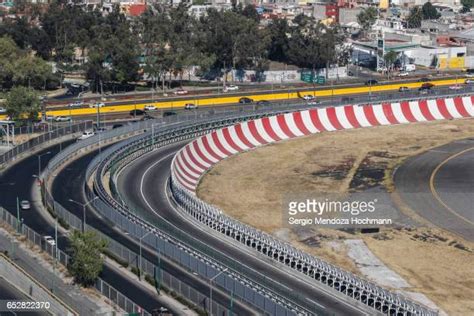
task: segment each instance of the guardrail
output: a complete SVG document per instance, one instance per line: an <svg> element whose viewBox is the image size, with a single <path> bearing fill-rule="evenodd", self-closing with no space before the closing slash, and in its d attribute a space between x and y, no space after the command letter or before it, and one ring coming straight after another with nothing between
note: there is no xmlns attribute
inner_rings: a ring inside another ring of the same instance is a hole
<svg viewBox="0 0 474 316"><path fill-rule="evenodd" d="M144 242L156 242L150 238L170 238L148 223L142 220L132 213L133 209L130 209L123 205L123 201L117 202L111 202L106 198L107 203L99 199L93 203L96 210L121 228L131 233L131 235L141 239L148 231L153 231L155 235L150 235L144 238ZM125 141L124 146L133 142L140 143L139 139L151 138L146 145L150 146L154 146L159 137L164 136L159 133L167 129L167 126L162 126L157 128L156 132L149 132L143 136L138 136L134 139ZM355 293L348 287L345 293L354 297L359 296L363 300L373 290L370 283L360 280L359 288L364 291L360 293ZM99 161L106 158L124 144L112 146L112 147L102 153L89 167L87 173L89 177L98 165ZM209 117L213 116L212 113L201 114L198 116L195 114L188 115L185 121L189 122L194 121L195 124L198 118ZM49 172L59 166L66 158L65 154L57 157L56 161L52 162L48 169ZM299 108L279 104L280 111L298 110L307 107L307 104L299 105ZM378 297L385 300L389 300L394 297L389 292L382 289L381 291L377 293ZM82 146L76 147L71 149L71 153L82 149L90 145L97 143L97 138L89 140L89 144L81 144ZM403 307L411 305L411 301L406 301L402 299L397 299L391 302ZM196 249L204 246L203 251L210 250L204 245L199 245L199 241L193 240L189 242L193 246L201 246ZM254 118L258 115L269 115L268 107L254 114ZM193 256L202 257L202 255L191 249L185 247L187 253L191 253ZM229 113L244 115L248 109L241 108L237 111L233 111ZM188 130L190 137L197 136L202 132ZM330 272L334 272L338 273L341 271L337 269L325 270L324 275ZM152 124L146 124L150 129L153 124L161 123L164 121L154 121ZM225 122L227 114L221 114L222 124ZM136 151L132 151L123 155L123 158ZM215 269L215 273L205 274L211 277L217 273ZM116 136L121 135L124 131L119 132L118 128ZM373 303L378 306L381 305L379 300ZM262 280L262 284L268 284L268 280ZM178 125L180 120L177 119L173 121ZM342 285L347 284L347 280L343 280ZM187 236L178 230L182 237ZM181 127L185 130L185 126L174 126L177 128ZM414 100L412 96L405 100ZM167 229L177 229L172 226ZM177 137L176 141L184 138ZM183 246L178 242L178 247ZM418 97L417 99L422 99L425 97ZM275 112L277 108L272 108ZM93 194L93 192L88 192L88 194ZM342 277L347 276L343 273ZM231 261L230 264L236 264ZM169 122L165 124L169 125Z"/></svg>
<svg viewBox="0 0 474 316"><path fill-rule="evenodd" d="M37 246L48 256L66 268L67 268L71 258L67 253L59 249L44 241L44 237L29 227L20 220L1 207L0 208L0 220L18 233L25 237L27 241L33 245ZM117 290L99 277L94 285L94 286L99 292L118 306L127 313L139 313L143 312L143 308L142 308L129 299L123 294ZM89 311L77 310L82 316L91 312ZM54 295L54 287L49 290L51 291L50 295ZM41 282L50 282L50 280L45 279ZM140 315L151 315L145 312ZM60 313L58 314L62 315L65 313Z"/></svg>
<svg viewBox="0 0 474 316"><path fill-rule="evenodd" d="M171 116L164 120L147 121L141 122L136 125L132 125L109 131L77 143L67 148L57 156L53 157L42 175L42 180L47 180L55 170L71 159L80 154L89 146L97 145L98 141L105 143L113 139L124 137L125 134L137 133L146 129L151 133L152 125L165 125L156 127L157 132L166 130L171 126L175 126L181 124L185 126L190 122L205 121L207 117L215 117L217 121L221 122L228 118L229 113L222 113L216 114L212 111L209 113L186 113L186 115ZM214 262L210 262L196 252L182 244L174 244L167 235L164 239L157 239L165 243L164 249L168 249L173 260L190 269L196 269L207 278L211 278L217 274L219 270ZM157 230L153 226L147 225L146 229L139 225L139 219L132 217L128 214L121 214L114 208L99 200L95 200L94 206L103 216L116 225L127 231L126 227L131 228L130 235L139 238L143 237L147 230L151 230L158 234ZM238 282L234 282L235 293L243 292L242 296L250 297L260 303L260 308L265 308L270 313L277 311L281 315L281 307L272 300L264 297L263 293L254 292L250 296L246 291L250 290L254 291L257 289L250 286L242 286L249 282L238 278ZM45 196L45 201L48 206L55 210L59 209L60 204L56 202L46 189ZM240 108L235 111L229 112L235 115L239 114L243 116L246 112L255 115L252 109L244 109ZM148 243L155 246L157 235L150 235L143 239L143 243ZM226 276L223 275L215 280L218 284L228 282ZM196 261L205 264L205 269L200 268L200 264L196 266ZM279 104L276 108L288 108L288 105ZM105 150L100 157L106 157ZM182 258L195 258L191 260L185 260ZM80 225L77 220L75 225ZM282 314L294 314L286 312ZM175 255L181 253L180 257ZM96 158L99 162L101 158ZM206 247L206 245L201 245L201 247Z"/></svg>
<svg viewBox="0 0 474 316"><path fill-rule="evenodd" d="M435 315L436 313L399 295L387 291L371 283L356 277L326 263L306 255L290 246L280 242L271 237L241 223L227 217L219 210L195 198L193 194L187 194L187 190L172 178L172 186L176 198L187 211L195 218L216 230L224 233L262 252L267 255L287 264L293 268L314 278L380 311L388 313L413 313L421 315ZM141 154L133 155L129 152L130 158L127 163ZM96 183L100 183L100 179L96 178Z"/></svg>
<svg viewBox="0 0 474 316"><path fill-rule="evenodd" d="M35 147L49 142L63 136L80 132L89 129L93 127L92 121L86 121L78 123L72 125L50 130L42 134L16 146L4 153L0 155L0 167L5 164L16 159L19 155L28 151Z"/></svg>

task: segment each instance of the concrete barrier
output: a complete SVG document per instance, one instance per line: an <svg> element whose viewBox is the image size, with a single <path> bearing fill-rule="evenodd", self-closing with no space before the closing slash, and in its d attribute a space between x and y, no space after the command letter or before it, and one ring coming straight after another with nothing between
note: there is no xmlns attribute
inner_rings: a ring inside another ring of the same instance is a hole
<svg viewBox="0 0 474 316"><path fill-rule="evenodd" d="M173 162L172 169L173 175L185 188L194 193L202 175L216 163L232 155L271 143L287 139L323 132L383 125L390 125L463 118L474 116L473 96L426 100L406 101L399 103L388 103L368 105L357 105L322 108L290 113L241 123L233 126L223 128L196 139L179 151Z"/></svg>

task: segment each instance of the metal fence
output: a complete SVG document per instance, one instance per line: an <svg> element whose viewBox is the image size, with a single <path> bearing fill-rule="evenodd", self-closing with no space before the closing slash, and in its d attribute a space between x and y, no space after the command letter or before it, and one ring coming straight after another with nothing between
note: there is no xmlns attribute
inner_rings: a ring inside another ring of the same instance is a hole
<svg viewBox="0 0 474 316"><path fill-rule="evenodd" d="M156 233L145 238L143 242L154 246L160 239L165 242L163 249L169 249L164 254L202 276L209 279L217 275L218 271L216 262L202 253L207 253L205 247L194 248L192 241L190 249L187 243L183 244L160 231L157 231L155 227L149 225L130 213L122 213L119 207L112 207L100 200L96 200L93 205L102 215L135 238L141 238L150 230ZM185 128L190 122L194 124L210 118L221 118L224 123L228 119L230 114L243 116L248 115L268 114L272 111L289 111L300 110L308 107L308 104L298 104L277 104L261 109L243 108L225 113L204 112L198 115L194 112L169 117L165 119L142 122L141 125L129 126L102 134L102 142L113 138L122 137L127 134L159 125L155 132L170 130L170 126ZM51 172L70 159L69 154L74 155L85 148L101 142L97 136L68 148L69 152L64 151L51 160L44 177L48 178ZM240 298L254 304L261 301L260 306L265 313L273 314L277 308L272 310L265 304L273 299L273 304L268 305L274 307L278 305L274 297L270 297L256 286L257 292L260 296L251 300L245 292ZM236 280L247 286L256 285L237 273L222 276L226 278L224 284L219 284L224 288L228 288L227 282L234 285L232 293L238 295L239 291ZM97 163L111 153L108 150L95 158ZM407 96L406 100L419 99L425 97ZM151 272L151 267L147 269L147 263L144 263L143 271ZM193 260L201 260L205 265L196 265ZM127 144L142 137L138 136L126 141ZM268 284L269 280L262 280L261 284ZM278 311L283 314L292 314L287 311ZM55 206L54 201L51 196L51 205ZM90 176L90 168L88 168L88 176ZM292 297L290 292L287 297ZM81 226L77 222L75 226ZM398 94L397 100L401 99ZM187 235L181 232L182 236ZM229 261L223 260L220 263Z"/></svg>
<svg viewBox="0 0 474 316"><path fill-rule="evenodd" d="M92 128L92 121L85 121L83 122L77 123L67 126L49 130L36 137L32 138L27 141L16 146L4 153L0 155L0 166L17 158L21 154L26 152L37 146L44 144L63 136L70 134L76 133Z"/></svg>
<svg viewBox="0 0 474 316"><path fill-rule="evenodd" d="M48 243L44 240L43 236L24 224L23 224L21 220L14 216L2 207L0 207L0 220L18 233L25 237L27 242L34 246L36 246L40 249L52 259L55 260L63 266L67 268L70 258L70 257L67 253ZM106 282L100 278L98 278L95 284L95 288L99 290L100 293L120 307L120 308L128 313L137 313L142 312L142 315L150 315L136 304ZM38 280L38 281L49 286L50 280L46 279Z"/></svg>

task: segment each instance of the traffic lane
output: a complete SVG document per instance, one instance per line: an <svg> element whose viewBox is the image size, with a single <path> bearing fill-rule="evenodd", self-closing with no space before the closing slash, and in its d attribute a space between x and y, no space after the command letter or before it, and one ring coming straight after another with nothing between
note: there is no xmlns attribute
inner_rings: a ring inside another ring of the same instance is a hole
<svg viewBox="0 0 474 316"><path fill-rule="evenodd" d="M471 141L471 147L459 152L455 155L450 157L442 162L441 166L435 172L433 178L433 189L440 199L451 211L452 215L459 216L465 223L464 229L469 229L474 230L474 213L472 207L474 200L474 141Z"/></svg>
<svg viewBox="0 0 474 316"><path fill-rule="evenodd" d="M394 100L398 98L409 99L422 98L437 98L448 95L470 93L474 92L474 85L466 85L462 84L460 90L453 90L445 86L436 86L422 94L419 90L414 88L402 92L394 90L386 91L369 91L365 93L350 93L338 94L336 89L333 94L326 96L318 96L317 100L321 102L321 106L333 106L362 104ZM215 111L213 112L234 110L244 107L252 107L255 109L262 109L266 105L256 105L256 101L250 104L229 103L202 105L199 104L199 99L189 99L189 102L200 106L196 111ZM130 116L129 111L122 111L119 109L108 108L115 105L109 102L106 107L108 112L99 112L99 116L109 120L121 117L133 118L136 116ZM172 107L161 108L155 111L147 111L147 114L161 117L165 111L169 111L176 112L185 111L184 106L170 106ZM290 102L293 104L304 104L308 102L300 98L286 98L275 100L270 100L270 104L284 104ZM97 113L83 114L74 115L74 118L93 119L97 117ZM129 106L134 104L120 102L114 106ZM139 103L152 103L152 100L143 100ZM71 108L66 108L62 110L68 110ZM137 109L142 109L142 107L137 107ZM53 110L60 110L59 108Z"/></svg>
<svg viewBox="0 0 474 316"><path fill-rule="evenodd" d="M474 141L469 139L457 141L427 151L419 155L409 158L401 165L396 170L393 176L396 191L407 206L412 210L425 219L437 226L452 232L472 241L474 240L474 231L473 227L468 226L466 222L449 211L435 196L430 185L430 180L433 173L438 166L445 160L455 154L474 146ZM444 188L450 187L455 179L447 175L441 182ZM467 195L459 201L467 209L472 204L472 200ZM445 198L451 201L446 195L452 194L452 190L446 189ZM458 170L455 175L460 175L467 170ZM434 183L438 186L440 179L439 177ZM467 176L471 175L470 170Z"/></svg>
<svg viewBox="0 0 474 316"><path fill-rule="evenodd" d="M52 146L40 151L34 155L26 158L9 168L0 178L0 192L5 193L0 195L0 205L16 217L17 215L17 197L20 202L23 200L29 200L31 207L29 210L23 210L19 207L19 213L20 219L23 219L23 223L33 229L38 233L42 235L50 235L54 233L54 229L50 228L47 221L41 216L37 215L41 213L36 207L35 203L43 203L40 201L32 201L32 191L33 185L38 185L38 179L32 176L38 174L39 161L38 156L41 155L41 170L45 168L50 159L60 151L75 141L73 140ZM50 152L50 154L45 153Z"/></svg>
<svg viewBox="0 0 474 316"><path fill-rule="evenodd" d="M18 289L14 286L8 281L2 277L0 277L0 300L9 301L36 301L25 294ZM5 309L6 306L2 306L0 309L0 316L12 315L31 316L45 316L50 314L46 312L29 312L17 311L15 312Z"/></svg>
<svg viewBox="0 0 474 316"><path fill-rule="evenodd" d="M286 273L271 264L267 264L246 252L231 246L222 240L210 235L199 227L184 219L170 206L165 191L165 186L169 176L171 161L174 155L170 155L172 149L167 148L165 153L156 152L142 157L131 164L123 170L118 180L119 192L127 196L128 200L138 206L138 210L145 211L146 215L167 220L183 231L236 261L241 262L263 275L282 284L290 290L292 295L298 295L303 298L309 298L325 307L326 312L338 315L358 315L362 314L357 308L341 302L333 297ZM144 172L148 172L143 182L143 197L141 190L141 183ZM157 213L153 214L149 208L147 202ZM143 200L144 195L148 201Z"/></svg>
<svg viewBox="0 0 474 316"><path fill-rule="evenodd" d="M75 203L69 201L70 198L81 203L85 203L83 192L83 187L85 179L85 172L90 161L98 154L98 150L95 150L70 163L67 167L57 174L53 183L53 187L52 194L56 201L65 207L72 213L82 219L83 217L83 208ZM139 253L139 245L115 230L103 219L97 216L95 212L91 212L87 209L86 214L86 223L105 234L129 249L135 253ZM184 283L205 294L209 291L207 283L197 278L189 273L178 267L172 262L165 259L160 259L160 268L164 271L174 276ZM127 294L133 301L141 306L151 306L149 301L141 296L141 291L129 292L128 289L129 284L125 283L119 279L110 279L111 269L103 270L103 275L107 282L113 281L113 286L120 291ZM157 252L148 250L145 246L142 250L143 258L151 262L158 262ZM213 293L213 298L224 306L230 305L230 299L217 293ZM248 310L239 303L234 303L234 311L239 314L243 315L248 314ZM59 244L61 248L68 246L65 239L64 244L60 241ZM136 258L135 264L138 268L138 258Z"/></svg>
<svg viewBox="0 0 474 316"><path fill-rule="evenodd" d="M182 96L177 96L172 91L170 97L151 98L153 93L137 95L134 94L106 96L106 99L111 100L116 99L127 100L133 99L148 102L145 100L153 100L156 102L163 101L186 100L190 98L197 97L216 98L224 96L237 96L250 93L255 94L281 93L287 91L294 92L310 90L324 90L332 87L337 88L349 88L363 85L367 78L363 78L363 80L357 80L357 78L349 78L350 82L343 82L332 83L328 81L323 85L313 86L303 83L276 89L271 88L280 84L267 84L262 86L268 89L259 89L262 85L252 85L236 83L230 83L239 85L239 92L235 92L219 93L220 86L215 87L205 91L215 92L210 94L192 93ZM379 80L380 85L411 83L418 83L421 76L410 77L396 77L391 80ZM71 103L77 101L91 102L100 100L102 96L93 97L75 98L73 97L61 100L61 102L47 102L47 105L59 105ZM435 77L431 77L432 81L439 80L457 79L462 82L465 78L448 74L447 76L443 75ZM255 89L246 89L250 87ZM188 91L194 92L192 89Z"/></svg>

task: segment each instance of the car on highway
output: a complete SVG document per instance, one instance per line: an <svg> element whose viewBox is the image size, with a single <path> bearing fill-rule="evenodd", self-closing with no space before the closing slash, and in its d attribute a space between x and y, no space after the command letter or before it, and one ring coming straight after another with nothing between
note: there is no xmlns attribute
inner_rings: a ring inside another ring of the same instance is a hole
<svg viewBox="0 0 474 316"><path fill-rule="evenodd" d="M46 235L47 236L43 236L43 240L47 243L52 246L55 246L56 244L55 240L52 236Z"/></svg>
<svg viewBox="0 0 474 316"><path fill-rule="evenodd" d="M463 82L466 84L474 84L474 79L467 79Z"/></svg>
<svg viewBox="0 0 474 316"><path fill-rule="evenodd" d="M304 95L303 94L302 99L307 101L312 100L316 97L313 95Z"/></svg>
<svg viewBox="0 0 474 316"><path fill-rule="evenodd" d="M55 120L55 116L53 115L46 115L45 118L45 120L50 121Z"/></svg>
<svg viewBox="0 0 474 316"><path fill-rule="evenodd" d="M419 82L428 82L432 80L426 77L423 77L419 79Z"/></svg>
<svg viewBox="0 0 474 316"><path fill-rule="evenodd" d="M254 101L250 98L246 97L243 97L239 99L239 103L242 104L246 104L251 103Z"/></svg>
<svg viewBox="0 0 474 316"><path fill-rule="evenodd" d="M378 81L374 79L370 79L366 81L365 84L365 85L370 86L378 84Z"/></svg>
<svg viewBox="0 0 474 316"><path fill-rule="evenodd" d="M258 107L259 106L265 106L270 104L271 103L267 100L260 100L256 103Z"/></svg>
<svg viewBox="0 0 474 316"><path fill-rule="evenodd" d="M460 85L456 85L458 84L450 86L449 85L449 89L452 90L460 90L464 88Z"/></svg>
<svg viewBox="0 0 474 316"><path fill-rule="evenodd" d="M31 207L30 202L27 200L23 200L20 202L20 206L22 210L29 210Z"/></svg>
<svg viewBox="0 0 474 316"><path fill-rule="evenodd" d="M134 110L132 110L129 112L130 116L138 116L145 115L146 112L144 110L136 109Z"/></svg>
<svg viewBox="0 0 474 316"><path fill-rule="evenodd" d="M91 137L95 135L96 134L92 131L86 131L77 139L80 140L84 140Z"/></svg>
<svg viewBox="0 0 474 316"><path fill-rule="evenodd" d="M239 90L239 87L235 85L228 85L230 86L225 86L223 90L224 92L231 91L235 91Z"/></svg>
<svg viewBox="0 0 474 316"><path fill-rule="evenodd" d="M69 102L68 107L82 107L84 104L84 102L80 101L76 101L72 103L70 103Z"/></svg>
<svg viewBox="0 0 474 316"><path fill-rule="evenodd" d="M141 118L141 121L151 120L155 118L154 117L150 115L146 114Z"/></svg>
<svg viewBox="0 0 474 316"><path fill-rule="evenodd" d="M57 122L66 122L71 121L71 117L69 116L57 116L54 120Z"/></svg>
<svg viewBox="0 0 474 316"><path fill-rule="evenodd" d="M320 100L316 100L314 99L309 101L308 100L307 105L312 105L312 106L316 105L320 105L321 103L321 101Z"/></svg>
<svg viewBox="0 0 474 316"><path fill-rule="evenodd" d="M156 106L152 105L146 105L144 108L145 111L153 111L157 110Z"/></svg>
<svg viewBox="0 0 474 316"><path fill-rule="evenodd" d="M184 89L181 88L177 90L173 93L176 95L187 95L188 93L188 91Z"/></svg>
<svg viewBox="0 0 474 316"><path fill-rule="evenodd" d="M427 82L425 83L424 83L420 86L419 90L421 91L422 90L429 90L435 86L434 84Z"/></svg>
<svg viewBox="0 0 474 316"><path fill-rule="evenodd" d="M404 92L409 91L409 88L405 86L400 86L402 87L399 87L398 91L400 92Z"/></svg>
<svg viewBox="0 0 474 316"><path fill-rule="evenodd" d="M0 114L3 114L7 112L6 108L2 107L0 107Z"/></svg>
<svg viewBox="0 0 474 316"><path fill-rule="evenodd" d="M112 127L112 129L116 129L124 126L122 125L124 124L114 124Z"/></svg>
<svg viewBox="0 0 474 316"><path fill-rule="evenodd" d="M177 113L173 111L166 111L163 113L163 117L165 117L177 115Z"/></svg>
<svg viewBox="0 0 474 316"><path fill-rule="evenodd" d="M92 103L88 106L91 108L100 108L105 106L105 103L101 102L95 102L97 103Z"/></svg>
<svg viewBox="0 0 474 316"><path fill-rule="evenodd" d="M185 103L184 109L189 110L196 109L199 107L193 103L187 103L186 105Z"/></svg>
<svg viewBox="0 0 474 316"><path fill-rule="evenodd" d="M409 76L409 73L405 71L403 72L398 73L398 75L396 76L401 77L405 77Z"/></svg>

